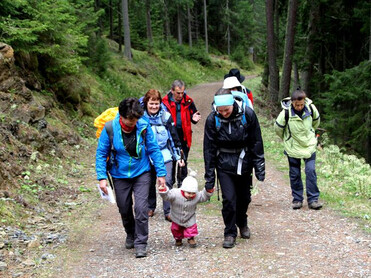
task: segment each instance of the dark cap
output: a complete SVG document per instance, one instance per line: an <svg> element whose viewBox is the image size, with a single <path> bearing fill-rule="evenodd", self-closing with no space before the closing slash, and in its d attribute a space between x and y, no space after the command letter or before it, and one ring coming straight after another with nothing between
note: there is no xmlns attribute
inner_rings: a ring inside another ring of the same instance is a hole
<svg viewBox="0 0 371 278"><path fill-rule="evenodd" d="M242 83L245 79L246 78L242 75L241 75L239 70L235 68L233 69L231 69L228 74L225 75L224 78L225 79L229 77L236 76L240 83Z"/></svg>

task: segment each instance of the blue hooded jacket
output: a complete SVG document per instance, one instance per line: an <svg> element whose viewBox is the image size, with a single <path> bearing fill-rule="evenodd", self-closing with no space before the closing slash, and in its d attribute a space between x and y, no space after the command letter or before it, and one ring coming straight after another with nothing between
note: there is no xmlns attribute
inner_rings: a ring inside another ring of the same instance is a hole
<svg viewBox="0 0 371 278"><path fill-rule="evenodd" d="M118 113L112 122L113 136L113 145L117 153L115 157L117 163L113 165L109 172L113 178L133 178L138 176L145 172L150 171L150 158L152 160L158 177L163 177L167 175L162 154L157 144L157 142L149 123L144 119L139 119L136 125L136 135L137 139L136 150L138 157L131 156L126 150L123 143L121 127L119 121L120 114ZM107 179L106 166L107 168L107 158L109 155L111 147L110 144L110 140L105 127L100 136L96 153L96 171L98 180Z"/></svg>

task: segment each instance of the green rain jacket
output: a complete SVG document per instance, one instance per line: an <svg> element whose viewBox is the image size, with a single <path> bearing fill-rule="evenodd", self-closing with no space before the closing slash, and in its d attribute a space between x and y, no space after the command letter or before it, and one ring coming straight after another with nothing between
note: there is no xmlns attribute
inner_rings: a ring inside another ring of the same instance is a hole
<svg viewBox="0 0 371 278"><path fill-rule="evenodd" d="M284 141L284 149L289 157L298 158L310 158L312 154L316 151L317 142L317 138L315 134L315 129L320 125L320 116L316 107L312 104L312 100L308 98L305 99L305 106L302 118L295 114L292 106L290 97L281 100L281 105L283 109L280 113L275 122L274 127L276 134ZM286 124L285 115L287 109L288 111L288 120Z"/></svg>

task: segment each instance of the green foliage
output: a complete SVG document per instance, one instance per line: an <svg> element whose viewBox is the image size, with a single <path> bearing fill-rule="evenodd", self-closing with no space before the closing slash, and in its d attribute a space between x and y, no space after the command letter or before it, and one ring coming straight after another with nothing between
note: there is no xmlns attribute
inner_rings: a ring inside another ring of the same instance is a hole
<svg viewBox="0 0 371 278"><path fill-rule="evenodd" d="M109 66L111 57L108 48L106 40L96 36L93 32L89 37L88 48L88 56L89 58L86 63L92 70L100 76L102 77L103 75L107 70L108 66Z"/></svg>
<svg viewBox="0 0 371 278"><path fill-rule="evenodd" d="M62 76L65 74L77 73L81 67L81 63L84 58L81 54L86 53L87 40L88 36L83 32L87 22L78 18L80 11L76 9L82 7L67 0L54 1L50 0L44 1L10 1L6 0L0 2L0 31L1 29L0 40L12 45L16 52L33 53L37 54L41 62L40 65L46 72L55 76Z"/></svg>
<svg viewBox="0 0 371 278"><path fill-rule="evenodd" d="M343 72L335 72L331 75L326 75L326 80L330 89L321 95L319 102L319 107L323 109L324 127L328 130L330 135L336 143L343 146L347 146L366 157L370 160L370 153L371 123L371 82L371 62L367 61L362 63L358 66Z"/></svg>
<svg viewBox="0 0 371 278"><path fill-rule="evenodd" d="M241 68L246 70L250 70L254 69L254 65L253 61L249 58L250 54L248 53L248 49L247 49L241 45L239 45L233 52L231 55L231 59L237 63L238 63Z"/></svg>

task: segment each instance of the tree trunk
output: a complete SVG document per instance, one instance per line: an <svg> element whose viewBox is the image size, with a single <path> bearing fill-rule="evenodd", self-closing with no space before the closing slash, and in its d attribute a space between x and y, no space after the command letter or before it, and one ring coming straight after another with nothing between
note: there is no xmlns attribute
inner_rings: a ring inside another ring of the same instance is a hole
<svg viewBox="0 0 371 278"><path fill-rule="evenodd" d="M284 60L282 72L281 86L279 95L279 99L283 99L285 97L289 96L290 84L291 80L292 62L292 58L294 49L295 27L296 23L297 5L297 0L289 0L288 9L287 21L286 34L286 38L284 56Z"/></svg>
<svg viewBox="0 0 371 278"><path fill-rule="evenodd" d="M182 45L182 21L181 14L182 16L180 5L177 5L177 22L178 38L178 44L181 45Z"/></svg>
<svg viewBox="0 0 371 278"><path fill-rule="evenodd" d="M293 66L294 78L294 89L298 88L300 85L301 87L300 82L299 73L297 64L295 61Z"/></svg>
<svg viewBox="0 0 371 278"><path fill-rule="evenodd" d="M99 16L98 20L97 24L98 23L97 33L97 37L100 37L102 35L103 27L101 16ZM100 8L100 0L95 0L95 4L94 9L96 13Z"/></svg>
<svg viewBox="0 0 371 278"><path fill-rule="evenodd" d="M117 2L118 8L117 6L118 22L118 35L119 45L119 49L118 49L121 54L122 50L122 15L120 1Z"/></svg>
<svg viewBox="0 0 371 278"><path fill-rule="evenodd" d="M371 6L370 8L370 17L369 32L370 32L369 35L369 61L371 61Z"/></svg>
<svg viewBox="0 0 371 278"><path fill-rule="evenodd" d="M192 48L192 28L191 24L192 20L189 4L187 4L187 9L188 25L188 35L189 47Z"/></svg>
<svg viewBox="0 0 371 278"><path fill-rule="evenodd" d="M309 98L311 95L310 82L313 75L314 65L316 61L316 56L314 52L315 48L315 39L318 35L318 29L317 29L319 17L319 8L320 4L316 1L312 1L311 4L310 11L308 28L307 45L305 57L306 63L305 61L306 66L304 70L303 77L303 89L306 93Z"/></svg>
<svg viewBox="0 0 371 278"><path fill-rule="evenodd" d="M132 60L131 46L130 31L129 19L128 8L128 0L122 0L122 11L123 17L124 37L124 55L130 60Z"/></svg>
<svg viewBox="0 0 371 278"><path fill-rule="evenodd" d="M276 49L274 31L274 18L273 14L274 6L274 0L266 0L266 10L267 32L267 50L268 54L269 76L269 93L271 101L274 103L278 102L279 78L279 74L276 62Z"/></svg>
<svg viewBox="0 0 371 278"><path fill-rule="evenodd" d="M110 29L109 34L109 38L112 39L113 39L113 13L112 0L109 0L109 27L110 25L109 31Z"/></svg>
<svg viewBox="0 0 371 278"><path fill-rule="evenodd" d="M230 19L229 4L229 0L226 0L226 7L227 23L227 53L229 57L230 55Z"/></svg>
<svg viewBox="0 0 371 278"><path fill-rule="evenodd" d="M164 0L163 2L164 10L164 17L165 25L164 23L165 31L165 37L166 41L169 41L171 33L170 35L170 31L169 17L168 12L168 1Z"/></svg>
<svg viewBox="0 0 371 278"><path fill-rule="evenodd" d="M153 40L152 30L151 23L151 10L150 12L151 6L150 0L146 0L146 18L147 34L147 38L149 43L149 47L150 49L152 48Z"/></svg>
<svg viewBox="0 0 371 278"><path fill-rule="evenodd" d="M205 43L206 53L208 53L208 35L207 18L207 11L206 0L204 0L204 20L205 36Z"/></svg>

